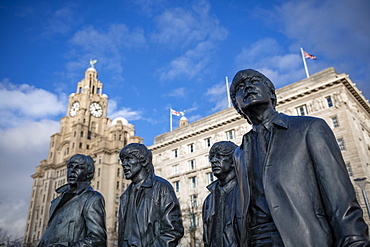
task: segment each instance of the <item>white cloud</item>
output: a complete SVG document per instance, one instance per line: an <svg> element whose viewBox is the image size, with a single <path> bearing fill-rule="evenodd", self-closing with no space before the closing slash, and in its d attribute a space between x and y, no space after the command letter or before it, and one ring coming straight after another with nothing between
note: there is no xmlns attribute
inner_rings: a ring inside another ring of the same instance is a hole
<svg viewBox="0 0 370 247"><path fill-rule="evenodd" d="M78 71L84 70L88 65L87 61L90 59L98 59L99 67L104 67L109 71L113 71L114 79L123 81L125 79L121 76L123 69L122 63L124 58L125 49L140 48L145 47L146 41L143 30L144 29L138 28L131 30L124 24L112 24L105 30L99 30L91 26L78 31L77 31L69 41L73 48L70 53L73 61L72 61L67 64L68 78L76 78Z"/></svg>
<svg viewBox="0 0 370 247"><path fill-rule="evenodd" d="M297 53L286 53L283 48L279 46L275 39L267 38L266 39L262 39L243 48L235 60L236 66L240 69L244 69L251 68L259 71L271 79L277 88L284 85L297 81L304 78L304 69L302 59L298 49Z"/></svg>
<svg viewBox="0 0 370 247"><path fill-rule="evenodd" d="M186 94L185 89L184 87L179 87L181 88L177 88L168 93L163 95L163 96L176 97L185 97Z"/></svg>
<svg viewBox="0 0 370 247"><path fill-rule="evenodd" d="M0 110L4 117L0 121L0 127L5 128L15 126L23 125L23 121L36 119L40 119L51 116L56 116L64 112L66 108L65 99L65 95L61 95L59 96L45 90L27 84L15 85L11 83L7 80L3 80L0 84Z"/></svg>
<svg viewBox="0 0 370 247"><path fill-rule="evenodd" d="M57 10L48 17L44 23L45 24L44 29L44 31L42 35L48 37L52 35L59 34L66 34L71 31L72 27L77 25L81 23L81 19L78 14L75 13L77 4L71 3L70 3L65 6Z"/></svg>
<svg viewBox="0 0 370 247"><path fill-rule="evenodd" d="M140 120L144 119L142 115L143 115L142 111L138 110L133 110L129 108L125 107L123 107L119 109L117 109L117 102L114 100L109 100L108 105L108 114L110 119L114 119L118 117L123 117L129 121Z"/></svg>
<svg viewBox="0 0 370 247"><path fill-rule="evenodd" d="M227 86L223 83L220 83L216 84L207 90L205 94L211 103L215 104L215 105L211 110L210 112L216 112L224 109L228 107L228 97L226 87Z"/></svg>
<svg viewBox="0 0 370 247"><path fill-rule="evenodd" d="M210 6L209 1L201 1L194 5L190 11L182 8L168 9L154 19L157 25L158 31L152 34L152 39L160 44L165 45L170 48L173 48L180 52L184 50L183 54L175 58L166 66L160 69L160 79L164 80L182 76L192 79L202 71L206 70L217 48L217 44L227 38L228 32L225 28L221 26L217 18L209 14Z"/></svg>
<svg viewBox="0 0 370 247"><path fill-rule="evenodd" d="M1 167L0 179L2 183L0 190L0 211L8 213L0 215L0 224L5 231L14 236L22 236L24 230L32 182L31 176L34 172L34 170L41 160L47 157L47 152L51 135L58 131L60 122L47 119L57 116L66 110L64 96L58 96L48 91L25 84L20 85L16 85L4 80L0 85L0 110L4 115L0 123L0 169Z"/></svg>

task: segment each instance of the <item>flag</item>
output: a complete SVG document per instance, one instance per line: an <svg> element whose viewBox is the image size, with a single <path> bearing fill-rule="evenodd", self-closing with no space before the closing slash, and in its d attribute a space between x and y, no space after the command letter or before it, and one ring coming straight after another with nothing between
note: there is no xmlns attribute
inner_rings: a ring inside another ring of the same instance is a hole
<svg viewBox="0 0 370 247"><path fill-rule="evenodd" d="M180 116L181 115L180 112L176 111L171 108L171 114L173 115Z"/></svg>
<svg viewBox="0 0 370 247"><path fill-rule="evenodd" d="M304 55L304 59L305 58L316 60L317 58L317 57L308 53L303 50Z"/></svg>

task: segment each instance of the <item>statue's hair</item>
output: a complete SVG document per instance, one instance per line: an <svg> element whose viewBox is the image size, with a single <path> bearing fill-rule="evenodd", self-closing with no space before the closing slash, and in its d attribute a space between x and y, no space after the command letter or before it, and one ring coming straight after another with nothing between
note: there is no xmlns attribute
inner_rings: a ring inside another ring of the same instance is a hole
<svg viewBox="0 0 370 247"><path fill-rule="evenodd" d="M148 172L150 173L154 173L154 167L152 163L152 152L145 145L138 143L131 143L127 145L120 151L120 152L119 156L121 160L126 156L127 156L131 155L135 157L141 162L149 161L148 162L148 163L145 167Z"/></svg>
<svg viewBox="0 0 370 247"><path fill-rule="evenodd" d="M275 89L275 88L272 82L263 74L258 71L251 69L244 69L246 70L241 70L237 72L233 79L232 83L230 87L230 97L232 101L233 105L237 112L249 121L248 117L238 108L235 97L237 90L238 85L243 82L247 80L251 80L253 78L257 78L260 80L268 87L271 98L272 105L274 110L277 102L276 98Z"/></svg>
<svg viewBox="0 0 370 247"><path fill-rule="evenodd" d="M227 156L228 155L232 155L237 147L238 147L236 144L230 141L221 141L212 145L212 146L209 153L211 154L214 153L219 153L219 154Z"/></svg>
<svg viewBox="0 0 370 247"><path fill-rule="evenodd" d="M86 169L85 167L88 176L86 177L87 181L91 181L93 179L95 170L94 161L91 156L86 156L82 154L74 154L67 162L67 167L69 163L76 163L82 165L86 165Z"/></svg>

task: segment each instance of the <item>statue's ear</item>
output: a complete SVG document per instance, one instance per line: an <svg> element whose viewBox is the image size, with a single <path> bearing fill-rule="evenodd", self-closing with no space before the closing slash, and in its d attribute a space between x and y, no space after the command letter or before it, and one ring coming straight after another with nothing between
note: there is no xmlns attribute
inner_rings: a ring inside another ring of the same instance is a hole
<svg viewBox="0 0 370 247"><path fill-rule="evenodd" d="M87 181L91 181L93 178L94 174L92 172L88 172L86 175L86 177Z"/></svg>
<svg viewBox="0 0 370 247"><path fill-rule="evenodd" d="M143 159L142 157L141 163L142 161L142 166L145 167L149 164L149 159L144 157Z"/></svg>

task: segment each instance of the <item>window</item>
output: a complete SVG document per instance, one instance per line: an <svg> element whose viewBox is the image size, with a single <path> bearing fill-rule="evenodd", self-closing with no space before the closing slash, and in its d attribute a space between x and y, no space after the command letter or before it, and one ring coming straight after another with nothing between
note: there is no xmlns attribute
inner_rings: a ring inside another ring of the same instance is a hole
<svg viewBox="0 0 370 247"><path fill-rule="evenodd" d="M343 138L339 138L338 137L337 142L341 151L345 151L346 150L345 147L344 143Z"/></svg>
<svg viewBox="0 0 370 247"><path fill-rule="evenodd" d="M211 138L206 138L205 141L205 147L210 147L211 145Z"/></svg>
<svg viewBox="0 0 370 247"><path fill-rule="evenodd" d="M120 168L118 168L117 171L117 177L120 177Z"/></svg>
<svg viewBox="0 0 370 247"><path fill-rule="evenodd" d="M231 131L227 131L226 134L226 140L231 141L229 140L233 140L235 136L234 131L235 130L229 130Z"/></svg>
<svg viewBox="0 0 370 247"><path fill-rule="evenodd" d="M189 170L194 170L196 167L194 158L193 160L190 160L189 163Z"/></svg>
<svg viewBox="0 0 370 247"><path fill-rule="evenodd" d="M115 201L117 203L119 203L119 194L116 194Z"/></svg>
<svg viewBox="0 0 370 247"><path fill-rule="evenodd" d="M350 177L354 176L353 175L350 163L346 163L346 165L347 171Z"/></svg>
<svg viewBox="0 0 370 247"><path fill-rule="evenodd" d="M297 114L299 116L303 116L308 115L308 114L307 110L306 105L304 105L296 108Z"/></svg>
<svg viewBox="0 0 370 247"><path fill-rule="evenodd" d="M207 154L205 157L206 160L205 163L206 164L209 166L211 166L211 161L210 163L209 157Z"/></svg>
<svg viewBox="0 0 370 247"><path fill-rule="evenodd" d="M327 100L328 107L332 107L333 106L333 102L331 97L329 96L327 97L326 98L326 102Z"/></svg>
<svg viewBox="0 0 370 247"><path fill-rule="evenodd" d="M212 183L214 181L214 177L213 172L209 172L211 173L207 173L208 183Z"/></svg>
<svg viewBox="0 0 370 247"><path fill-rule="evenodd" d="M118 190L120 187L120 182L118 180L116 183L116 189Z"/></svg>
<svg viewBox="0 0 370 247"><path fill-rule="evenodd" d="M98 180L97 183L97 190L99 190L100 184Z"/></svg>
<svg viewBox="0 0 370 247"><path fill-rule="evenodd" d="M102 164L102 156L99 156L99 164Z"/></svg>
<svg viewBox="0 0 370 247"><path fill-rule="evenodd" d="M198 206L197 199L197 195L195 194L193 195L191 195L191 206L193 207L197 207Z"/></svg>
<svg viewBox="0 0 370 247"><path fill-rule="evenodd" d="M99 167L98 169L98 177L100 177L100 173L101 169Z"/></svg>
<svg viewBox="0 0 370 247"><path fill-rule="evenodd" d="M173 185L175 192L179 192L180 190L180 182L179 181L175 181L173 184Z"/></svg>
<svg viewBox="0 0 370 247"><path fill-rule="evenodd" d="M173 157L176 158L178 157L178 149L175 149L171 152L173 152Z"/></svg>
<svg viewBox="0 0 370 247"><path fill-rule="evenodd" d="M80 150L82 147L82 143L80 141L79 146Z"/></svg>
<svg viewBox="0 0 370 247"><path fill-rule="evenodd" d="M190 179L189 177L190 182L189 185L190 183L190 188L196 188L197 186L197 184L196 177L191 177Z"/></svg>
<svg viewBox="0 0 370 247"><path fill-rule="evenodd" d="M193 143L188 145L188 149L189 153L195 152L194 151L194 144Z"/></svg>
<svg viewBox="0 0 370 247"><path fill-rule="evenodd" d="M85 132L81 131L80 136L81 137L83 137L84 133Z"/></svg>
<svg viewBox="0 0 370 247"><path fill-rule="evenodd" d="M179 165L177 164L173 166L172 169L173 170L172 173L174 175L179 173Z"/></svg>
<svg viewBox="0 0 370 247"><path fill-rule="evenodd" d="M334 128L340 127L339 126L339 125L338 121L337 116L335 116L331 118L332 124Z"/></svg>

